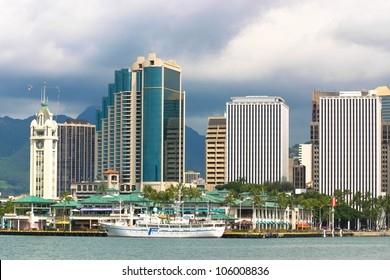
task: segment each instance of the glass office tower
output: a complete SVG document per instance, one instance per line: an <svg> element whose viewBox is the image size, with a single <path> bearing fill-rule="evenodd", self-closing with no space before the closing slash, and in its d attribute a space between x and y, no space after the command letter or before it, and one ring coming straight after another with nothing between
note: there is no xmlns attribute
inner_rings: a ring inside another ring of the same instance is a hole
<svg viewBox="0 0 390 280"><path fill-rule="evenodd" d="M182 182L184 173L184 142L185 110L184 106L185 96L181 89L181 68L173 60L165 61L157 58L155 54L151 54L146 59L140 56L130 69L123 69L115 72L115 83L109 85L109 95L102 100L102 109L98 111L97 139L98 153L97 169L99 174L109 169L119 170L122 187L126 190L140 189L144 184L163 188L167 182Z"/></svg>

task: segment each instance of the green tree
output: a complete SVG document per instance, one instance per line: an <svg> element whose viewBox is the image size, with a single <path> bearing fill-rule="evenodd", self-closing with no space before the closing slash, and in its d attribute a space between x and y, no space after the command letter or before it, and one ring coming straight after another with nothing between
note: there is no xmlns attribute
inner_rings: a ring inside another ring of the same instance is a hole
<svg viewBox="0 0 390 280"><path fill-rule="evenodd" d="M186 188L186 189L185 193L191 203L192 200L194 200L195 204L195 210L194 208L195 215L196 217L196 213L197 203L200 197L201 199L202 195L201 191L197 188Z"/></svg>
<svg viewBox="0 0 390 280"><path fill-rule="evenodd" d="M351 202L351 206L356 210L358 211L358 214L356 218L356 229L359 230L360 230L360 219L364 218L363 217L362 209L363 201L363 196L361 192L356 192L353 197Z"/></svg>
<svg viewBox="0 0 390 280"><path fill-rule="evenodd" d="M98 186L96 193L99 195L106 195L108 191L108 186L107 182L101 182Z"/></svg>
<svg viewBox="0 0 390 280"><path fill-rule="evenodd" d="M255 194L253 197L253 203L255 207L257 207L260 213L262 207L265 205L265 199L259 194Z"/></svg>
<svg viewBox="0 0 390 280"><path fill-rule="evenodd" d="M12 202L12 199L8 199L6 203L0 204L0 217L2 217L5 215L3 214L9 213L13 213L14 209L14 206Z"/></svg>
<svg viewBox="0 0 390 280"><path fill-rule="evenodd" d="M64 203L62 214L63 229L65 229L65 222L66 206L68 203L69 205L72 200L73 202L73 199L69 192L66 191L62 193L59 199L60 201Z"/></svg>
<svg viewBox="0 0 390 280"><path fill-rule="evenodd" d="M224 201L224 205L225 204L228 206L229 210L228 212L230 213L230 208L231 210L232 205L234 205L236 200L235 194L232 192L231 192L225 197Z"/></svg>

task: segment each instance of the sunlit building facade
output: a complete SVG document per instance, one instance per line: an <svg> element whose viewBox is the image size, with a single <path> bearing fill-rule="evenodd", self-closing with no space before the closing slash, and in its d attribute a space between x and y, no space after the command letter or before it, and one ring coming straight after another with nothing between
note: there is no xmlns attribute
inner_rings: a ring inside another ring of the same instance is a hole
<svg viewBox="0 0 390 280"><path fill-rule="evenodd" d="M129 186L133 189L140 189L144 185L151 185L163 190L167 182L184 182L184 155L185 95L181 88L181 67L172 60L164 61L151 54L146 58L140 56L130 69L115 70L115 83L109 84L108 91L108 96L102 98L102 110L98 110L97 139L97 175L101 176L104 171L111 169L120 171L120 184Z"/></svg>
<svg viewBox="0 0 390 280"><path fill-rule="evenodd" d="M281 97L261 96L248 96L246 97L234 97L227 103L226 116L226 122L227 130L226 137L227 141L226 150L227 161L226 168L226 181L229 182L244 179L249 183L260 184L267 182L287 181L289 169L289 109L285 101Z"/></svg>
<svg viewBox="0 0 390 280"><path fill-rule="evenodd" d="M225 184L226 166L226 117L218 116L213 116L208 118L208 124L206 136L206 181L208 190L213 190L216 186Z"/></svg>
<svg viewBox="0 0 390 280"><path fill-rule="evenodd" d="M381 196L381 100L378 96L372 95L368 92L352 91L327 94L318 98L318 124L316 124L318 133L318 140L316 148L317 152L313 155L318 163L315 167L318 178L318 192L333 196L336 189L343 191L348 190L350 194L346 195L346 201L351 202L355 193L360 192L364 194L369 192L374 197Z"/></svg>
<svg viewBox="0 0 390 280"><path fill-rule="evenodd" d="M41 106L36 114L36 118L31 122L30 129L30 195L50 199L55 199L58 197L57 192L57 158L58 136L58 127L56 122L53 118L53 114L49 110L48 105L48 101L45 96L46 90L46 82L44 82L43 93L41 100Z"/></svg>

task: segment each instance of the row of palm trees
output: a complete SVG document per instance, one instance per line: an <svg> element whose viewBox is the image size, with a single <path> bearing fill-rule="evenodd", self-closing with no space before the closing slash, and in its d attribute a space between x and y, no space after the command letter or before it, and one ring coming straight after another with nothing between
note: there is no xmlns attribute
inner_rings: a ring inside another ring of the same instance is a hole
<svg viewBox="0 0 390 280"><path fill-rule="evenodd" d="M277 202L279 209L285 212L287 209L302 208L311 211L314 219L315 224L319 229L324 225L329 226L331 219L331 205L332 197L330 196L313 191L297 195L275 189L270 191L265 184L257 186L252 185L248 186L244 181L232 188L231 188L223 203L228 207L237 206L238 201L244 200L241 189L250 194L250 198L255 208L262 209L267 201ZM349 228L360 230L362 225L369 230L379 230L389 227L390 215L390 195L374 197L369 193L365 194L358 192L351 196L351 191L344 191L336 190L334 196L337 200L337 204L334 210L334 216L336 227ZM143 187L143 196L151 201L152 206L180 201L190 201L195 202L195 206L202 196L202 192L197 188L193 188L185 187L182 183L175 186L173 184L164 191L158 191L150 186ZM62 193L60 200L68 203L71 199L68 193Z"/></svg>
<svg viewBox="0 0 390 280"><path fill-rule="evenodd" d="M183 201L185 197L189 200L194 200L195 202L202 196L202 192L197 188L184 187L181 183L176 186L172 185L164 191L159 192L150 186L145 186L143 189L143 196L148 199L152 201L156 205L166 203L168 203L179 200Z"/></svg>
<svg viewBox="0 0 390 280"><path fill-rule="evenodd" d="M346 228L350 228L352 223L355 230L361 230L361 223L365 229L372 230L389 229L390 215L390 195L374 197L369 193L363 194L359 192L352 195L350 191L344 191L336 190L333 197L335 197L337 201L334 211L335 227ZM273 201L278 203L279 208L285 211L288 209L301 208L312 211L316 226L320 229L325 223L328 227L331 221L332 200L332 196L323 194L313 191L297 195L285 192L281 192L274 190L266 194L264 185L257 188L251 188L250 191L254 206L260 208L264 207L266 201ZM232 189L224 201L230 205L234 204L236 199L242 200L240 193Z"/></svg>

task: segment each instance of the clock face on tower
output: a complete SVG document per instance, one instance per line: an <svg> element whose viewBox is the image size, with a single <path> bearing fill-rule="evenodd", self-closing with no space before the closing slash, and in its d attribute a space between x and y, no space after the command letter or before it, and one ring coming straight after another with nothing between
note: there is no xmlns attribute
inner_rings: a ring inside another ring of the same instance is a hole
<svg viewBox="0 0 390 280"><path fill-rule="evenodd" d="M38 141L36 142L36 146L38 149L42 149L44 145L44 142L42 141Z"/></svg>

